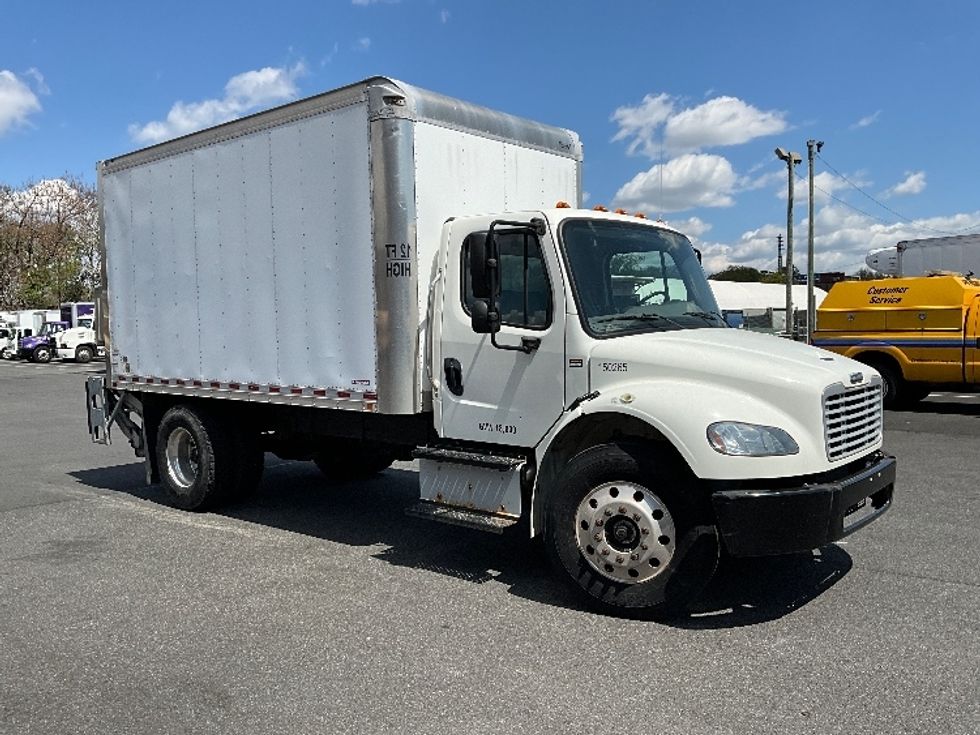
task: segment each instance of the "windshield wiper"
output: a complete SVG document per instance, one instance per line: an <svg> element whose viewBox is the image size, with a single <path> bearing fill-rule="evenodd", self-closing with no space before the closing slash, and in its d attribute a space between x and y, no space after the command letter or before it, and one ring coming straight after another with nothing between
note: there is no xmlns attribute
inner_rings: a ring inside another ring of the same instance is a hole
<svg viewBox="0 0 980 735"><path fill-rule="evenodd" d="M685 316L698 317L713 324L719 321L725 322L723 316L717 312L712 311L708 312L704 311L689 311L684 313Z"/></svg>
<svg viewBox="0 0 980 735"><path fill-rule="evenodd" d="M595 324L622 321L644 321L665 322L679 328L683 328L680 324L668 318L658 314L650 313L645 314L623 314L613 315L591 319Z"/></svg>

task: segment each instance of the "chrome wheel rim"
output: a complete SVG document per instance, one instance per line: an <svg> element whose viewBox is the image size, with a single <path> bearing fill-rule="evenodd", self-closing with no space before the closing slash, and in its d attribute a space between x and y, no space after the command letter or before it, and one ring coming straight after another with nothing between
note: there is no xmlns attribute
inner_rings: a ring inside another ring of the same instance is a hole
<svg viewBox="0 0 980 735"><path fill-rule="evenodd" d="M173 483L183 489L188 489L194 485L199 473L199 460L197 443L189 431L182 427L177 427L170 434L167 440L166 450L167 472Z"/></svg>
<svg viewBox="0 0 980 735"><path fill-rule="evenodd" d="M652 579L668 567L675 550L675 525L669 510L655 494L641 485L629 482L610 482L597 487L587 494L578 506L575 517L575 531L579 550L588 564L602 576L621 583L636 584Z"/></svg>

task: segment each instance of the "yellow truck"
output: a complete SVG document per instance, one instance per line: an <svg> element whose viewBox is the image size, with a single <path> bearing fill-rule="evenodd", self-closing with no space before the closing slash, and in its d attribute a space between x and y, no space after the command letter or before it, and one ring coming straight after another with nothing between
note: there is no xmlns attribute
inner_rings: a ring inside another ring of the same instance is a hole
<svg viewBox="0 0 980 735"><path fill-rule="evenodd" d="M885 407L906 407L922 399L936 387L980 384L980 280L951 274L920 277L842 282L835 284L819 309L812 341L814 345L865 363L882 373Z"/></svg>

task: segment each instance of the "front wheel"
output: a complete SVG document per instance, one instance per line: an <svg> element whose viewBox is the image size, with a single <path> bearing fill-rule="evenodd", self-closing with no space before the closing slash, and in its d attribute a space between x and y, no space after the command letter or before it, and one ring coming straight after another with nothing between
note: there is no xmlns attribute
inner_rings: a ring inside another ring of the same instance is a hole
<svg viewBox="0 0 980 735"><path fill-rule="evenodd" d="M83 345L77 348L75 354L75 360L79 363L87 363L91 361L93 357L93 351L91 347Z"/></svg>
<svg viewBox="0 0 980 735"><path fill-rule="evenodd" d="M52 357L52 353L50 348L46 346L38 346L33 352L32 357L32 361L38 363L47 363L51 361Z"/></svg>
<svg viewBox="0 0 980 735"><path fill-rule="evenodd" d="M568 464L550 498L547 521L546 546L553 563L590 603L604 612L629 616L653 617L679 613L706 585L717 567L720 546L717 532L685 472L666 456L652 455L648 446L600 445L579 454Z"/></svg>

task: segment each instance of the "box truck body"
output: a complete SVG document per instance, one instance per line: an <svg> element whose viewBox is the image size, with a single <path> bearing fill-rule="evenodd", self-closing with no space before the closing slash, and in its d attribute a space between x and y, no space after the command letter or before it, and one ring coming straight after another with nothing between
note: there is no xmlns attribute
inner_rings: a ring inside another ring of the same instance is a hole
<svg viewBox="0 0 980 735"><path fill-rule="evenodd" d="M556 570L603 611L658 614L682 608L710 579L722 548L743 556L813 549L866 526L889 508L895 479L895 459L881 453L881 380L876 372L853 361L786 340L726 328L690 241L671 227L637 216L576 209L581 199L581 144L572 131L525 120L380 77L100 163L107 373L86 383L92 438L106 444L112 426L122 431L145 462L149 481L160 480L177 506L198 511L247 494L260 480L264 452L312 461L334 481L367 476L399 457L419 459L420 493L411 515L497 532L509 529L542 536Z"/></svg>
<svg viewBox="0 0 980 735"><path fill-rule="evenodd" d="M908 277L925 276L931 273L980 274L980 234L919 239L902 241L895 246L871 251L866 258L867 266L885 276Z"/></svg>

